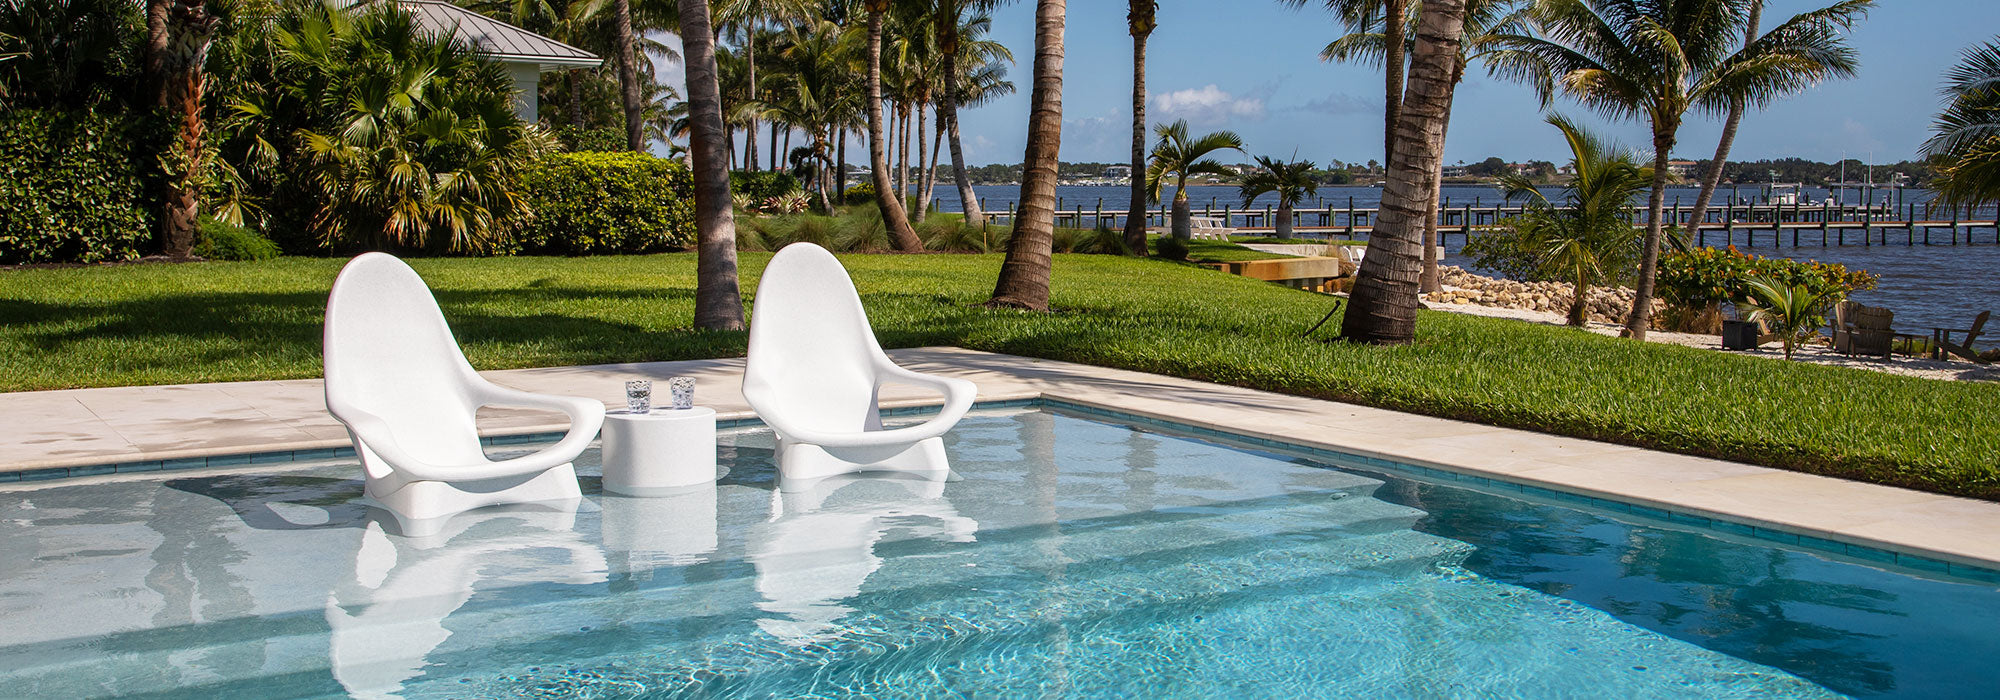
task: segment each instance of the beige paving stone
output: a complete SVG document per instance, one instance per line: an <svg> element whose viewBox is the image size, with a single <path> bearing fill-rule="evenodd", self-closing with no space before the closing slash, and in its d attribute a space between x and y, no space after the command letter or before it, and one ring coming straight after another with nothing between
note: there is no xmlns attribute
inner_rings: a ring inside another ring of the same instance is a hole
<svg viewBox="0 0 2000 700"><path fill-rule="evenodd" d="M1266 437L1534 484L1617 497L1652 506L1702 513L1959 562L2000 563L2000 504L1937 495L1733 463L1134 372L949 348L918 348L890 352L899 363L916 370L970 379L979 385L981 401L1043 397L1259 437ZM348 435L325 413L319 380L287 381L0 394L0 437L10 448L0 460L0 471L345 445ZM660 383L672 375L697 377L697 401L727 417L750 415L739 386L742 358L487 371L490 380L523 390L595 398L614 408L623 405L623 381L644 376ZM482 412L481 429L496 434L562 430L568 421L558 414L495 407ZM917 387L889 386L881 396L885 406L934 404L939 398Z"/></svg>

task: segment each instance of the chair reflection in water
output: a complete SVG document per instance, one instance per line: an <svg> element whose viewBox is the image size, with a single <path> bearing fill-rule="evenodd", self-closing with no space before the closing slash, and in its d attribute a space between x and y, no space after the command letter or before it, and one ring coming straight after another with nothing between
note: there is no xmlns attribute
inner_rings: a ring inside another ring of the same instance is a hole
<svg viewBox="0 0 2000 700"><path fill-rule="evenodd" d="M765 600L756 606L771 615L756 621L760 628L789 645L799 646L835 640L845 632L838 621L855 610L842 602L860 594L867 579L884 564L873 548L893 530L908 538L964 543L974 542L979 523L959 514L943 496L946 471L912 474L868 474L835 476L818 480L803 489L774 492L771 518L753 530L750 545L758 592Z"/></svg>
<svg viewBox="0 0 2000 700"><path fill-rule="evenodd" d="M573 531L580 499L504 506L460 514L442 523L435 533L419 537L392 536L395 522L378 511L367 525L355 558L352 578L337 585L329 595L324 613L331 632L331 671L336 680L355 698L395 698L407 682L425 673L431 655L453 634L444 622L478 592L534 583L589 584L605 582L607 566L602 550Z"/></svg>
<svg viewBox="0 0 2000 700"><path fill-rule="evenodd" d="M779 438L778 457L782 489L809 488L810 480L859 471L949 472L941 437L965 415L975 399L976 387L968 381L916 373L898 366L880 349L855 288L841 263L824 248L808 243L793 243L772 257L758 286L742 386L744 398ZM902 384L928 388L944 395L945 403L937 416L918 425L888 429L883 426L877 400L884 384Z"/></svg>

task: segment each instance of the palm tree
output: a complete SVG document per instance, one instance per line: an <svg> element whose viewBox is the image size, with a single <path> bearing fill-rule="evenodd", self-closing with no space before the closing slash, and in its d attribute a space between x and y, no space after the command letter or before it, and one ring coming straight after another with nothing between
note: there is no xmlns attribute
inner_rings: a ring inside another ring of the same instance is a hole
<svg viewBox="0 0 2000 700"><path fill-rule="evenodd" d="M762 95L756 60L756 35L761 25L767 22L776 22L789 26L807 20L817 8L808 0L716 0L712 18L718 27L736 27L742 30L744 37L742 45L747 69L747 101L759 101ZM750 136L746 141L745 167L751 171L759 168L755 137L757 121L753 114L747 119L746 131ZM774 168L778 165L779 155L774 152L771 156Z"/></svg>
<svg viewBox="0 0 2000 700"><path fill-rule="evenodd" d="M697 285L694 324L697 329L740 330L745 326L737 270L735 231L728 164L727 128L723 121L722 98L715 55L715 36L710 21L708 0L679 0L680 22L687 73L691 152L697 227Z"/></svg>
<svg viewBox="0 0 2000 700"><path fill-rule="evenodd" d="M643 106L637 66L638 49L634 37L631 0L613 0L613 53L616 60L620 89L621 102L628 148L636 152L644 152Z"/></svg>
<svg viewBox="0 0 2000 700"><path fill-rule="evenodd" d="M1316 194L1318 183L1311 176L1317 165L1310 161L1295 161L1288 163L1260 155L1256 160L1263 170L1244 178L1240 186L1244 207L1248 208L1256 198L1266 193L1276 193L1278 200L1275 227L1277 238L1290 239L1293 231L1293 208L1296 203Z"/></svg>
<svg viewBox="0 0 2000 700"><path fill-rule="evenodd" d="M1037 0L1035 54L1030 102L1031 109L1018 210L1004 260L989 306L1047 311L1049 306L1058 162L1062 123L1063 44L1066 19L1066 0Z"/></svg>
<svg viewBox="0 0 2000 700"><path fill-rule="evenodd" d="M882 56L884 16L890 8L893 0L865 0L867 15L866 73L867 79L866 105L872 177L877 205L890 236L891 244L898 252L914 252L922 250L922 243L909 222L898 191L894 189L885 150L883 104Z"/></svg>
<svg viewBox="0 0 2000 700"><path fill-rule="evenodd" d="M1352 341L1381 344L1403 344L1414 339L1416 309L1419 303L1420 241L1425 218L1435 215L1431 184L1441 166L1444 119L1447 112L1451 78L1457 62L1467 0L1429 0L1420 15L1418 38L1410 67L1408 98L1399 111L1396 138L1399 147L1391 151L1377 226L1370 237L1368 253L1357 272L1342 327L1342 338Z"/></svg>
<svg viewBox="0 0 2000 700"><path fill-rule="evenodd" d="M773 82L777 92L787 96L771 105L772 118L805 130L812 144L801 149L816 167L829 170L833 165L831 132L841 120L843 112L852 110L858 93L853 86L850 56L838 25L824 21L795 33L779 55L784 60L784 69ZM822 208L831 211L832 204L826 175L813 178L818 187Z"/></svg>
<svg viewBox="0 0 2000 700"><path fill-rule="evenodd" d="M226 182L241 185L243 176L267 178L286 188L277 210L303 210L310 218L302 223L326 246L359 246L478 252L495 247L526 212L520 194L512 189L520 171L545 149L544 140L512 112L513 82L497 64L478 58L458 43L430 37L407 12L386 4L355 12L302 2L284 10L267 30L253 33L257 52L275 57L269 74L253 76L244 92L231 103L224 130L246 173L227 173Z"/></svg>
<svg viewBox="0 0 2000 700"><path fill-rule="evenodd" d="M1933 135L1920 149L1927 158L1942 159L1941 175L1932 185L1942 203L1957 208L2000 202L2000 39L1966 50L1960 63L1947 73L1946 106L1934 121Z"/></svg>
<svg viewBox="0 0 2000 700"><path fill-rule="evenodd" d="M1325 7L1351 27L1363 27L1372 24L1376 17L1382 17L1384 56L1405 56L1408 49L1406 40L1407 24L1412 13L1407 11L1409 0L1321 0ZM1405 92L1405 61L1389 61L1385 63L1384 106L1385 125L1384 132L1385 160L1393 160L1401 107ZM1277 0L1282 4L1295 8L1305 6L1314 0Z"/></svg>
<svg viewBox="0 0 2000 700"><path fill-rule="evenodd" d="M1447 95L1444 131L1448 132L1456 87L1463 81L1466 68L1474 61L1494 55L1497 37L1525 31L1521 12L1516 8L1520 0L1466 0L1466 14L1459 52L1450 84L1451 94ZM1342 16L1350 28L1350 33L1328 44L1319 54L1323 61L1359 61L1379 65L1388 54L1389 37L1372 13L1366 11ZM1428 293L1440 289L1437 248L1437 216L1426 217L1423 241L1423 270L1420 278L1422 291ZM1432 201L1436 202L1441 192L1441 168L1432 185ZM1411 0L1410 8L1421 15L1422 0Z"/></svg>
<svg viewBox="0 0 2000 700"><path fill-rule="evenodd" d="M1715 191L1719 186L1727 159L1744 113L1746 106L1741 100L1731 103L1709 171L1703 177L1700 189L1692 209L1689 220L1698 228L1704 218ZM1751 0L1744 32L1744 45L1746 49L1757 37L1764 0Z"/></svg>
<svg viewBox="0 0 2000 700"><path fill-rule="evenodd" d="M1545 275L1572 283L1573 296L1567 317L1569 325L1582 327L1586 323L1590 287L1595 283L1626 275L1638 256L1639 244L1629 205L1631 198L1650 184L1653 172L1639 164L1638 157L1588 133L1562 115L1550 115L1546 121L1560 129L1572 152L1573 177L1561 206L1550 201L1528 176L1508 173L1499 177L1499 186L1508 201L1523 200L1523 214L1501 222L1507 233L1486 234L1519 236L1521 248L1536 252L1536 268Z"/></svg>
<svg viewBox="0 0 2000 700"><path fill-rule="evenodd" d="M1156 126L1155 132L1159 139L1151 154L1150 162L1144 174L1145 185L1152 200L1157 201L1162 195L1165 182L1170 177L1174 179L1176 190L1172 212L1172 236L1184 242L1191 237L1189 205L1186 190L1188 178L1196 174L1230 175L1235 174L1220 163L1207 158L1210 154L1223 150L1243 150L1242 138L1232 131L1213 132L1197 138L1190 138L1186 121L1178 119L1175 123Z"/></svg>
<svg viewBox="0 0 2000 700"><path fill-rule="evenodd" d="M1762 323L1765 328L1781 339L1785 360L1792 360L1795 346L1808 335L1813 334L1826 323L1825 314L1839 300L1839 295L1816 289L1810 284L1790 284L1765 277L1754 277L1745 280L1750 296L1738 304L1749 311L1748 320Z"/></svg>
<svg viewBox="0 0 2000 700"><path fill-rule="evenodd" d="M1730 38L1745 25L1747 0L1537 0L1530 17L1542 36L1510 36L1499 40L1504 51L1494 59L1500 73L1532 82L1545 103L1558 89L1589 107L1615 119L1645 115L1653 126L1654 180L1648 206L1648 220L1634 302L1624 334L1643 341L1651 320L1656 266L1664 228L1663 206L1668 170L1666 166L1683 120L1690 110L1721 114L1737 102L1760 107L1780 97L1800 92L1828 78L1853 76L1857 63L1841 34L1871 6L1874 0L1850 0L1793 17L1740 51L1729 52Z"/></svg>
<svg viewBox="0 0 2000 700"><path fill-rule="evenodd" d="M1128 254L1146 256L1146 227L1149 192L1144 179L1138 175L1146 170L1146 52L1147 40L1157 24L1158 0L1128 0L1128 30L1133 39L1133 63L1131 176L1131 192L1123 238Z"/></svg>
<svg viewBox="0 0 2000 700"><path fill-rule="evenodd" d="M957 28L938 37L940 57L950 69L937 71L937 129L933 139L943 139L951 150L954 182L958 189L966 224L983 226L984 218L965 170L958 116L959 109L976 107L1000 96L1013 93L1014 85L1006 79L1008 66L1013 60L1012 52L1002 43L985 37L990 32L992 20L987 14L979 13L961 19ZM930 201L931 184L935 179L935 161L942 156L941 149L933 147L932 166L927 168L923 200ZM964 0L940 0L941 7ZM991 0L977 0L980 6L992 4Z"/></svg>
<svg viewBox="0 0 2000 700"><path fill-rule="evenodd" d="M218 26L218 19L209 13L206 0L173 0L168 21L168 42L161 56L162 98L177 126L177 138L162 159L167 166L164 209L160 224L164 251L171 259L184 260L192 255L199 204L199 196L206 169L208 147L205 141L206 58Z"/></svg>

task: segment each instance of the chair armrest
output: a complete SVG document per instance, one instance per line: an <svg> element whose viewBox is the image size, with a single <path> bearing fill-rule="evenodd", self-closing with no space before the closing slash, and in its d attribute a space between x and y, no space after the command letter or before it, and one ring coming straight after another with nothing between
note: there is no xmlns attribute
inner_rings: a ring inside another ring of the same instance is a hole
<svg viewBox="0 0 2000 700"><path fill-rule="evenodd" d="M878 384L891 382L904 383L936 389L945 396L946 401L939 414L920 424L894 429L845 433L834 433L807 429L791 424L780 416L763 415L765 421L787 437L801 442L827 447L867 447L913 443L944 434L968 413L976 397L977 386L967 380L920 374L884 361L877 363Z"/></svg>
<svg viewBox="0 0 2000 700"><path fill-rule="evenodd" d="M585 399L536 395L491 385L474 387L473 394L483 400L491 398L495 404L547 407L562 410L572 418L571 430L557 444L531 454L507 460L449 464L430 462L415 457L402 448L386 420L368 411L330 401L328 410L368 448L394 469L420 480L445 481L468 481L524 475L547 470L573 460L595 437L603 421L603 404Z"/></svg>

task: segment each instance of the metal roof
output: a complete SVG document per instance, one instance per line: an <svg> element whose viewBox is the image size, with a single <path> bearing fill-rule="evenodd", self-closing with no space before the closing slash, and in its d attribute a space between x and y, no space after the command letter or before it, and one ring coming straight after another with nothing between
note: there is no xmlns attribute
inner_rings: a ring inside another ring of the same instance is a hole
<svg viewBox="0 0 2000 700"><path fill-rule="evenodd" d="M449 3L430 0L403 0L394 4L412 14L419 26L436 33L450 36L464 42L480 55L503 62L532 63L544 66L577 67L593 67L602 63L600 58L581 49L480 14Z"/></svg>

